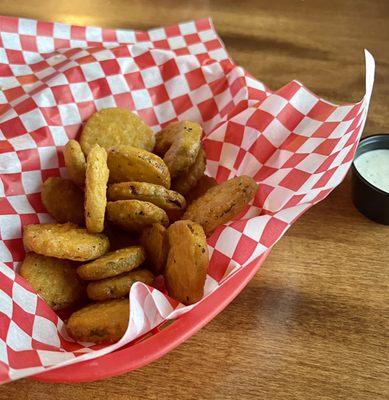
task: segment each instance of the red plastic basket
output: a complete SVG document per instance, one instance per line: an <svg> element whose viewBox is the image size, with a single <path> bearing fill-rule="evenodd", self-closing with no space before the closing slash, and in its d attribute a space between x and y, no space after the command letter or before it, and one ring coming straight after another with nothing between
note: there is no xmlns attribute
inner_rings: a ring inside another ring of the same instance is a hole
<svg viewBox="0 0 389 400"><path fill-rule="evenodd" d="M1 45L0 92L0 261L0 383L40 373L36 379L55 382L93 381L133 370L154 361L192 335L222 310L243 288L265 259L265 255L237 272L224 282L224 278L273 246L293 222L307 209L326 197L342 180L351 164L366 118L374 77L374 59L366 52L367 75L365 96L359 103L337 106L319 98L296 80L273 92L231 61L210 20L206 19L143 32L125 31L67 25L0 16ZM47 222L47 215L40 199L40 184L49 176L61 175L63 166L62 147L70 138L76 138L81 126L94 111L117 105L137 112L155 132L174 120L192 119L203 125L208 174L220 182L237 175L252 175L261 187L247 211L209 238L210 262L208 273L209 293L218 288L187 314L159 325L164 320L187 310L165 307L159 293L137 284L133 289L131 306L135 309L125 340L136 340L111 353L89 361L80 362L116 348L94 348L67 340L62 321L15 271L23 257L22 227L28 224ZM65 367L54 366L73 363Z"/></svg>
<svg viewBox="0 0 389 400"><path fill-rule="evenodd" d="M244 288L263 263L269 252L268 250L257 260L239 271L234 275L222 286L189 312L181 316L172 323L168 323L166 329L162 326L160 330L152 336L134 344L130 344L119 350L96 359L60 368L54 369L32 377L37 380L46 382L71 383L96 381L119 375L142 367L158 359L175 348L198 331L225 308Z"/></svg>

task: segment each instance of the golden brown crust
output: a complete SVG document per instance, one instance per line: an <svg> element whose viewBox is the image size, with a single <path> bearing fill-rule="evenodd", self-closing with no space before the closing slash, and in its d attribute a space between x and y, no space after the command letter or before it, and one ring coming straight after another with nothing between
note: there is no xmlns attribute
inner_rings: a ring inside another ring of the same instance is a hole
<svg viewBox="0 0 389 400"><path fill-rule="evenodd" d="M180 123L180 129L172 144L165 154L163 159L168 168L172 179L176 178L180 175L187 172L191 165L194 163L200 148L200 142L202 134L202 129L200 125L194 122L188 121L184 121Z"/></svg>
<svg viewBox="0 0 389 400"><path fill-rule="evenodd" d="M113 277L104 279L94 282L89 283L87 287L87 292L88 296L91 300L100 301L125 297L129 294L132 285L136 282L142 282L148 285L151 285L154 279L153 273L145 269L138 269L128 273Z"/></svg>
<svg viewBox="0 0 389 400"><path fill-rule="evenodd" d="M19 274L27 280L30 284L52 309L57 310L61 310L78 304L85 298L85 289L76 272L75 263L67 260L61 260L57 258L49 257L44 256L31 252L26 254L25 258L20 268Z"/></svg>
<svg viewBox="0 0 389 400"><path fill-rule="evenodd" d="M204 291L204 286L209 262L208 249L204 232L201 226L189 220L182 220L174 223L168 229L169 249L165 272L164 274L166 287L169 294L168 295L186 305L192 304L198 301L203 297Z"/></svg>
<svg viewBox="0 0 389 400"><path fill-rule="evenodd" d="M80 145L77 141L72 139L65 146L63 151L65 164L69 177L73 182L79 186L83 186L85 181L86 167L86 161L84 153L83 153Z"/></svg>
<svg viewBox="0 0 389 400"><path fill-rule="evenodd" d="M207 236L208 236L219 226L229 221L239 214L254 196L257 189L257 185L251 177L245 176L240 176L224 182L210 189L203 195L189 205L182 219L189 219L202 225Z"/></svg>
<svg viewBox="0 0 389 400"><path fill-rule="evenodd" d="M35 251L33 252L47 256L77 261L88 261L100 257L108 251L109 247L109 240L105 235L89 233L87 230L70 223L64 224L36 224L24 226L23 237L24 244L28 250Z"/></svg>
<svg viewBox="0 0 389 400"><path fill-rule="evenodd" d="M155 141L154 153L162 157L163 157L178 135L182 128L182 122L176 121L171 123L166 127L155 135L156 143Z"/></svg>
<svg viewBox="0 0 389 400"><path fill-rule="evenodd" d="M43 183L41 195L43 204L47 210L58 222L62 223L71 222L79 225L83 225L84 219L84 209L83 205L84 201L84 196L82 190L74 183L70 180L59 177L50 177Z"/></svg>
<svg viewBox="0 0 389 400"><path fill-rule="evenodd" d="M110 201L121 200L129 200L133 199L152 203L166 211L171 210L178 210L185 209L186 205L186 199L179 193L167 189L163 186L144 182L122 182L120 183L112 184L108 189L108 197Z"/></svg>
<svg viewBox="0 0 389 400"><path fill-rule="evenodd" d="M103 231L104 227L105 210L107 201L106 194L107 184L109 175L109 171L107 165L107 154L104 148L100 147L99 145L95 145L90 152L87 159L87 164L85 186L85 220L88 231L92 233L99 233Z"/></svg>
<svg viewBox="0 0 389 400"><path fill-rule="evenodd" d="M176 181L173 181L172 186L174 190L184 195L185 195L194 187L195 187L198 181L203 175L205 170L206 164L206 160L204 150L200 148L194 163L189 169L188 171L177 177Z"/></svg>
<svg viewBox="0 0 389 400"><path fill-rule="evenodd" d="M84 342L103 343L113 343L119 340L124 334L128 326L129 318L129 299L121 299L119 300L113 300L91 304L73 313L70 317L66 325L68 334L75 340Z"/></svg>
<svg viewBox="0 0 389 400"><path fill-rule="evenodd" d="M140 244L144 247L146 254L146 259L152 270L156 274L162 273L165 268L168 250L168 242L167 231L165 227L160 224L153 224L153 225L143 230L140 239Z"/></svg>
<svg viewBox="0 0 389 400"><path fill-rule="evenodd" d="M160 223L165 226L168 224L169 220L165 211L151 203L137 200L119 200L112 202L108 202L107 207L107 216L108 220L122 229L130 231L140 231L149 226L155 223Z"/></svg>
<svg viewBox="0 0 389 400"><path fill-rule="evenodd" d="M170 187L170 176L168 168L162 159L156 155L145 150L129 146L122 145L111 148L108 153L108 167L110 171L110 182L114 183L121 182L137 181L142 182L147 182L161 185L169 189Z"/></svg>
<svg viewBox="0 0 389 400"><path fill-rule="evenodd" d="M89 263L82 265L77 268L77 272L80 277L85 280L97 280L115 276L133 270L145 261L145 252L143 248L139 246L132 246L108 253L101 257Z"/></svg>
<svg viewBox="0 0 389 400"><path fill-rule="evenodd" d="M80 140L81 148L87 155L96 143L107 150L112 146L121 145L128 145L145 149L149 151L153 150L155 139L153 132L139 116L125 109L119 108L107 108L93 114L88 120L81 134Z"/></svg>
<svg viewBox="0 0 389 400"><path fill-rule="evenodd" d="M186 199L188 204L189 204L206 193L209 189L217 185L217 181L213 178L206 175L203 175L198 181L194 187L186 194Z"/></svg>

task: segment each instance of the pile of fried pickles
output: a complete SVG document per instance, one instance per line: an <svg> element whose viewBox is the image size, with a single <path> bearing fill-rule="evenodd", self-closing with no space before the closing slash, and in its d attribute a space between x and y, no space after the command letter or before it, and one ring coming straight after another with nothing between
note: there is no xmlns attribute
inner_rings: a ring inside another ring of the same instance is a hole
<svg viewBox="0 0 389 400"><path fill-rule="evenodd" d="M79 141L69 140L63 151L68 178L50 177L44 182L41 195L43 204L57 223L26 225L23 234L24 245L28 251L19 272L53 310L71 310L66 325L68 334L77 341L100 343L111 343L119 340L127 329L129 318L129 294L132 284L137 281L152 285L156 276L163 275L168 295L187 306L202 299L209 260L206 238L219 226L227 222L242 211L255 194L257 186L253 179L247 176L236 177L220 184L204 174L206 163L205 153L201 146L202 129L199 124L189 121L173 122L156 134L135 114L120 108L107 108L93 114L84 126Z"/></svg>

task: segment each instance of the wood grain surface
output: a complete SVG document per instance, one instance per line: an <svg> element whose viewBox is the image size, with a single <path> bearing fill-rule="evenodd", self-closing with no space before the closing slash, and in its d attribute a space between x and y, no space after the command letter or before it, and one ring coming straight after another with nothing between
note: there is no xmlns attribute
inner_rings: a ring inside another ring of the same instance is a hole
<svg viewBox="0 0 389 400"><path fill-rule="evenodd" d="M389 228L368 221L355 210L350 200L350 183L348 178L326 200L305 214L275 247L260 271L233 303L195 336L157 362L134 372L100 382L73 385L40 383L30 380L23 380L3 386L0 390L0 399L79 399L353 399L385 399L389 398L388 359L388 292ZM363 47L369 49L376 58L377 66L376 82L365 134L389 131L389 0L311 0L307 1L287 0L192 1L124 0L83 0L51 1L1 0L0 13L76 24L143 29L211 15L232 57L254 75L274 90L297 78L318 94L332 101L359 101L364 91Z"/></svg>

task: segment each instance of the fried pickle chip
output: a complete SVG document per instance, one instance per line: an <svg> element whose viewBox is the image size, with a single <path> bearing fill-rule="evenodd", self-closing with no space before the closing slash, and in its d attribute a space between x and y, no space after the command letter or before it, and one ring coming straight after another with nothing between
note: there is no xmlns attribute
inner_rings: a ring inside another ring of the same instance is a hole
<svg viewBox="0 0 389 400"><path fill-rule="evenodd" d="M111 148L108 153L108 167L110 171L110 183L134 181L148 182L161 185L169 189L170 187L170 176L168 168L161 158L156 155L145 150L129 146L122 145Z"/></svg>
<svg viewBox="0 0 389 400"><path fill-rule="evenodd" d="M155 142L154 133L140 117L133 113L125 109L119 108L107 108L93 114L88 120L81 134L80 141L81 147L85 154L89 154L94 145L98 144L107 150L112 146L121 145L128 145L145 149L152 152Z"/></svg>
<svg viewBox="0 0 389 400"><path fill-rule="evenodd" d="M83 208L84 200L84 196L82 190L74 183L70 180L59 177L50 177L43 183L41 195L43 204L49 213L60 223L71 222L82 226L84 219L84 212Z"/></svg>
<svg viewBox="0 0 389 400"><path fill-rule="evenodd" d="M189 169L189 170L181 175L175 180L173 181L172 185L175 191L185 195L195 186L197 182L203 175L205 170L206 164L206 160L204 150L200 148L195 161L193 165Z"/></svg>
<svg viewBox="0 0 389 400"><path fill-rule="evenodd" d="M198 181L194 187L186 194L186 199L188 204L192 202L206 193L207 190L217 185L217 181L213 178L206 175L203 175Z"/></svg>
<svg viewBox="0 0 389 400"><path fill-rule="evenodd" d="M85 181L86 167L86 161L84 153L83 153L80 145L77 141L72 139L65 146L63 151L65 164L69 177L73 182L79 186L83 186Z"/></svg>
<svg viewBox="0 0 389 400"><path fill-rule="evenodd" d="M33 252L47 256L77 261L88 261L100 257L108 251L109 247L109 240L105 235L89 233L86 229L81 228L71 223L63 224L35 224L24 226L23 238L24 244L28 250L35 251Z"/></svg>
<svg viewBox="0 0 389 400"><path fill-rule="evenodd" d="M53 310L61 310L79 304L85 297L85 288L78 276L73 262L44 256L31 252L26 254L25 258L20 268L20 275L27 280L30 284Z"/></svg>
<svg viewBox="0 0 389 400"><path fill-rule="evenodd" d="M75 340L84 342L103 343L112 343L118 341L124 334L127 328L129 320L129 299L120 299L118 300L113 300L91 304L73 313L70 317L66 325L68 334Z"/></svg>
<svg viewBox="0 0 389 400"><path fill-rule="evenodd" d="M235 216L241 212L248 203L254 196L257 189L257 185L251 177L247 176L241 176L226 181L210 189L203 195L189 205L182 219L189 219L202 225L207 236L208 236L219 226L229 221Z"/></svg>
<svg viewBox="0 0 389 400"><path fill-rule="evenodd" d="M171 123L165 128L159 132L155 136L155 146L153 152L159 156L163 157L169 148L172 144L174 140L182 129L182 122L177 121Z"/></svg>
<svg viewBox="0 0 389 400"><path fill-rule="evenodd" d="M85 185L85 220L88 231L92 233L99 233L103 231L104 227L105 210L107 201L106 194L109 171L107 165L107 155L106 150L98 145L95 145L90 152L87 159L87 165Z"/></svg>
<svg viewBox="0 0 389 400"><path fill-rule="evenodd" d="M165 210L180 210L186 208L186 200L181 194L171 190L169 190L162 186L145 182L123 182L119 183L113 184L108 188L108 198L113 201L118 200L128 200L132 199L150 202Z"/></svg>
<svg viewBox="0 0 389 400"><path fill-rule="evenodd" d="M154 279L153 273L145 269L138 269L128 273L113 277L104 279L94 282L89 283L87 286L87 295L91 300L100 301L119 298L127 296L130 291L132 285L136 282L142 282L148 285L151 285Z"/></svg>
<svg viewBox="0 0 389 400"><path fill-rule="evenodd" d="M143 230L140 239L140 244L144 247L146 254L146 259L152 270L155 274L159 274L164 270L166 262L168 250L168 242L167 231L165 227L160 224L153 224L153 225Z"/></svg>
<svg viewBox="0 0 389 400"><path fill-rule="evenodd" d="M136 200L118 200L113 202L108 202L107 207L107 216L108 220L122 229L130 231L140 231L149 226L155 223L160 223L165 226L168 225L169 221L166 212L152 203Z"/></svg>
<svg viewBox="0 0 389 400"><path fill-rule="evenodd" d="M134 269L144 262L145 258L145 252L143 248L139 246L132 246L108 253L101 257L89 263L82 265L77 268L77 272L81 279L86 280L98 280L118 275L130 271Z"/></svg>
<svg viewBox="0 0 389 400"><path fill-rule="evenodd" d="M168 295L186 305L192 304L200 300L203 296L204 292L204 288L209 260L206 239L203 229L200 225L188 220L174 222L168 229L169 251L164 276Z"/></svg>
<svg viewBox="0 0 389 400"><path fill-rule="evenodd" d="M202 129L200 125L194 122L186 121L180 122L180 129L172 144L165 154L163 159L168 168L172 179L176 178L181 174L186 173L192 164L194 163L200 148L200 141L202 134Z"/></svg>

